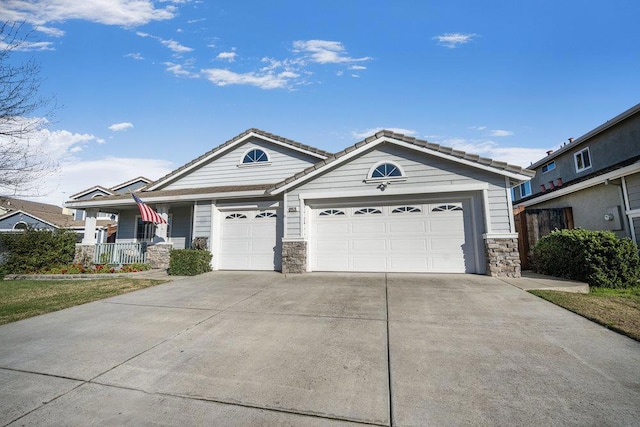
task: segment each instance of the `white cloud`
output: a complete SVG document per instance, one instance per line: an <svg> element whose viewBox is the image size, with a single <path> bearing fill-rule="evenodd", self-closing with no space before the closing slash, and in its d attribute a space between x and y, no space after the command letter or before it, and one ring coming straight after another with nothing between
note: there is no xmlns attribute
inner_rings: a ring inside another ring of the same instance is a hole
<svg viewBox="0 0 640 427"><path fill-rule="evenodd" d="M368 68L366 66L358 65L353 65L349 67L347 67L351 70L364 70Z"/></svg>
<svg viewBox="0 0 640 427"><path fill-rule="evenodd" d="M135 60L144 60L144 57L139 53L131 53L124 55L124 57L131 58Z"/></svg>
<svg viewBox="0 0 640 427"><path fill-rule="evenodd" d="M237 85L247 85L254 86L265 89L288 88L293 80L300 75L290 71L285 71L277 73L271 71L261 72L238 73L224 69L204 69L200 71L207 79L218 86Z"/></svg>
<svg viewBox="0 0 640 427"><path fill-rule="evenodd" d="M351 74L351 77L356 78L360 78L360 76L356 74Z"/></svg>
<svg viewBox="0 0 640 427"><path fill-rule="evenodd" d="M495 130L491 130L490 135L496 137L503 137L510 136L514 135L514 132L506 130L502 130L499 129Z"/></svg>
<svg viewBox="0 0 640 427"><path fill-rule="evenodd" d="M123 131L128 129L133 128L133 124L129 122L123 122L119 123L116 123L109 126L108 129L112 131Z"/></svg>
<svg viewBox="0 0 640 427"><path fill-rule="evenodd" d="M218 54L216 58L221 60L225 60L229 62L234 62L235 60L236 54L237 56L236 52L222 52Z"/></svg>
<svg viewBox="0 0 640 427"><path fill-rule="evenodd" d="M393 132L407 136L414 136L418 133L416 131L402 128L384 127L375 127L377 128L372 128L362 131L352 131L351 134L354 139L361 140L373 135L380 131L384 130L388 130Z"/></svg>
<svg viewBox="0 0 640 427"><path fill-rule="evenodd" d="M481 131L486 129L488 127L484 126L471 126L469 127L468 128L468 129L473 130L479 130Z"/></svg>
<svg viewBox="0 0 640 427"><path fill-rule="evenodd" d="M342 43L337 41L315 40L309 40L305 41L299 40L293 42L294 52L299 52L308 56L312 62L323 64L332 63L350 63L370 60L370 57L354 58L348 56Z"/></svg>
<svg viewBox="0 0 640 427"><path fill-rule="evenodd" d="M182 45L178 42L174 40L170 39L171 40L166 40L160 39L161 44L162 44L167 47L172 51L179 54L181 53L185 53L193 51L193 49L189 47Z"/></svg>
<svg viewBox="0 0 640 427"><path fill-rule="evenodd" d="M170 5L158 9L152 0L34 0L30 1L20 0L4 0L0 12L0 21L25 21L37 25L41 25L52 22L62 22L68 20L77 19L109 25L116 25L128 27L143 25L153 21L158 21L172 19L176 14L176 6Z"/></svg>
<svg viewBox="0 0 640 427"><path fill-rule="evenodd" d="M36 25L34 28L36 31L41 32L49 36L54 37L60 37L64 36L65 32L64 31L57 28Z"/></svg>
<svg viewBox="0 0 640 427"><path fill-rule="evenodd" d="M50 51L54 50L52 42L30 42L22 40L19 44L15 46L11 46L12 51L13 50L26 52L33 51ZM0 50L4 50L10 47L4 42L0 41Z"/></svg>
<svg viewBox="0 0 640 427"><path fill-rule="evenodd" d="M163 64L167 67L166 69L170 72L176 76L181 77L195 78L199 77L199 74L190 71L186 69L183 65L170 62L166 62Z"/></svg>
<svg viewBox="0 0 640 427"><path fill-rule="evenodd" d="M500 161L519 166L527 167L532 163L540 159L546 155L546 149L502 146L491 140L469 140L461 138L449 138L441 140L431 140L429 141L459 150Z"/></svg>
<svg viewBox="0 0 640 427"><path fill-rule="evenodd" d="M438 41L438 44L448 48L456 48L461 45L468 43L479 36L477 34L469 33L465 34L461 33L446 33L433 37L433 39Z"/></svg>

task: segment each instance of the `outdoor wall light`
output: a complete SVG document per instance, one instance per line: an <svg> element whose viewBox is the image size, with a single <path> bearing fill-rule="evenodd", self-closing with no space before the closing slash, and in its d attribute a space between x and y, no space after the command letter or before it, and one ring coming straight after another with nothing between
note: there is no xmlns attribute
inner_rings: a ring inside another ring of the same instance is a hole
<svg viewBox="0 0 640 427"><path fill-rule="evenodd" d="M604 220L607 221L613 221L614 217L614 216L615 215L608 213L604 215Z"/></svg>

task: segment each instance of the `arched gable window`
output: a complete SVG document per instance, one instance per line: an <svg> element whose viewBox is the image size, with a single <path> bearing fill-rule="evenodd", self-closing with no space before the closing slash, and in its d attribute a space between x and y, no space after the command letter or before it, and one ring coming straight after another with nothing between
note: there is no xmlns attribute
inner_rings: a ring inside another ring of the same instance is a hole
<svg viewBox="0 0 640 427"><path fill-rule="evenodd" d="M253 148L255 149L251 149L244 154L242 160L242 164L263 164L269 162L269 158L267 154L264 150L257 148Z"/></svg>
<svg viewBox="0 0 640 427"><path fill-rule="evenodd" d="M368 174L367 179L375 182L383 180L386 181L403 180L407 179L401 167L397 164L393 162L388 161L384 161L376 164L371 167Z"/></svg>
<svg viewBox="0 0 640 427"><path fill-rule="evenodd" d="M18 222L13 226L13 230L26 230L28 227L26 223L22 221L19 222Z"/></svg>

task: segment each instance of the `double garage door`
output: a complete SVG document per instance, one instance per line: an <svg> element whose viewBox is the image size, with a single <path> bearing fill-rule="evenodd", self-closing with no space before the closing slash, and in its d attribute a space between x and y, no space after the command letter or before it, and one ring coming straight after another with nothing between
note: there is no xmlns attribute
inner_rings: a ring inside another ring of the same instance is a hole
<svg viewBox="0 0 640 427"><path fill-rule="evenodd" d="M458 202L428 204L409 204L386 206L319 208L313 210L311 243L311 270L316 271L421 272L474 272L469 259L472 252L465 230L465 223L469 222L462 203Z"/></svg>

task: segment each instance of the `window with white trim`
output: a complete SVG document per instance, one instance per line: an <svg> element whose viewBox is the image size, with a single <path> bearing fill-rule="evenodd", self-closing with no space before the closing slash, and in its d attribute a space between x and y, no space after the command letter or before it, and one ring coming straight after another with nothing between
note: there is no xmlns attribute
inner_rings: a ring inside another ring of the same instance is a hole
<svg viewBox="0 0 640 427"><path fill-rule="evenodd" d="M237 213L233 213L226 216L225 219L230 220L246 219L248 217L244 214Z"/></svg>
<svg viewBox="0 0 640 427"><path fill-rule="evenodd" d="M461 206L457 205L450 204L446 204L444 205L440 205L432 209L432 212L437 212L456 211L461 211L463 210Z"/></svg>
<svg viewBox="0 0 640 427"><path fill-rule="evenodd" d="M526 197L532 194L531 185L530 181L527 181L519 185L520 195L521 199L522 198Z"/></svg>
<svg viewBox="0 0 640 427"><path fill-rule="evenodd" d="M363 209L359 209L354 212L354 215L371 215L382 214L381 210L376 208L361 208Z"/></svg>
<svg viewBox="0 0 640 427"><path fill-rule="evenodd" d="M156 234L157 224L150 222L143 222L141 216L137 215L136 218L136 233L135 237L137 242L152 242ZM169 214L167 220L167 238L169 239L171 235L172 227L171 228L173 214Z"/></svg>
<svg viewBox="0 0 640 427"><path fill-rule="evenodd" d="M274 212L261 212L256 215L255 218L273 218L277 217L276 213Z"/></svg>
<svg viewBox="0 0 640 427"><path fill-rule="evenodd" d="M546 173L555 169L556 168L555 161L551 161L543 166L542 168L542 172L545 173Z"/></svg>
<svg viewBox="0 0 640 427"><path fill-rule="evenodd" d="M410 206L402 206L404 207L399 207L392 210L392 214L413 213L418 213L423 211L418 207Z"/></svg>
<svg viewBox="0 0 640 427"><path fill-rule="evenodd" d="M319 213L319 216L340 216L345 215L345 212L343 210L335 209L326 209L328 210L324 210Z"/></svg>
<svg viewBox="0 0 640 427"><path fill-rule="evenodd" d="M242 164L258 164L262 163L263 164L269 162L268 154L263 150L258 148L254 148L245 153L242 160Z"/></svg>
<svg viewBox="0 0 640 427"><path fill-rule="evenodd" d="M27 230L28 226L25 222L21 221L19 222L18 222L13 226L13 230L17 230L21 231L23 230Z"/></svg>
<svg viewBox="0 0 640 427"><path fill-rule="evenodd" d="M402 171L399 166L391 162L385 162L375 167L370 173L369 179L385 179L389 178L393 179L401 178L404 176Z"/></svg>
<svg viewBox="0 0 640 427"><path fill-rule="evenodd" d="M574 154L575 163L577 173L592 167L589 148L588 147Z"/></svg>

